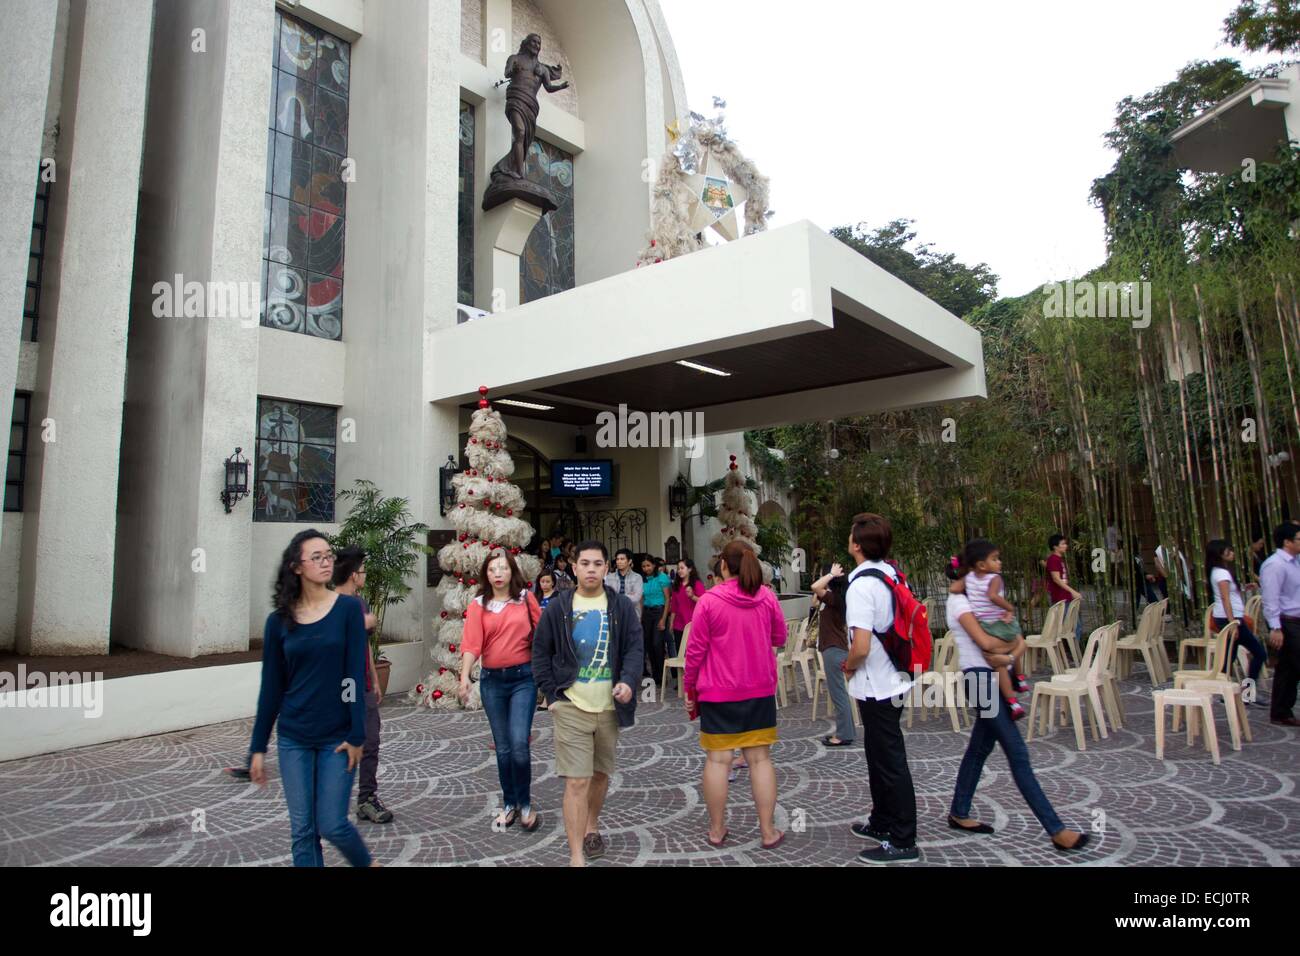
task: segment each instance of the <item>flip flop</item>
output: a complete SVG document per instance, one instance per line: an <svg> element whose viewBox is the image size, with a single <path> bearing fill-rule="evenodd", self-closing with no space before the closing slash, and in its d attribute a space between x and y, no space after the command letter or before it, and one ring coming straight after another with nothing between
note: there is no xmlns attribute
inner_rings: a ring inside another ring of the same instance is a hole
<svg viewBox="0 0 1300 956"><path fill-rule="evenodd" d="M518 819L519 815L517 810L512 808L506 813L502 827L507 828L512 827ZM501 819L499 814L493 821L493 826L496 827L497 821Z"/></svg>
<svg viewBox="0 0 1300 956"><path fill-rule="evenodd" d="M760 848L764 850L771 850L777 848L784 841L786 833L782 831L776 840L769 844L765 843L760 843Z"/></svg>
<svg viewBox="0 0 1300 956"><path fill-rule="evenodd" d="M854 742L850 741L841 740L838 742L832 742L831 735L825 735L821 738L821 742L828 747L839 747L852 746Z"/></svg>
<svg viewBox="0 0 1300 956"><path fill-rule="evenodd" d="M520 823L521 828L523 831L531 833L536 831L541 826L541 816L539 812L534 811L533 822L531 825Z"/></svg>
<svg viewBox="0 0 1300 956"><path fill-rule="evenodd" d="M724 830L724 833L721 839L716 842L706 833L706 839L710 846L716 848L721 848L725 843L729 835L729 830Z"/></svg>

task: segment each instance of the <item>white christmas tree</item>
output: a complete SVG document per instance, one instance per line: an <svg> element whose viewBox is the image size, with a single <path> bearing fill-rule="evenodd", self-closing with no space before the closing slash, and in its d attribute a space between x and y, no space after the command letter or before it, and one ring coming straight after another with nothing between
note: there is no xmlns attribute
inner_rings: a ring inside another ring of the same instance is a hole
<svg viewBox="0 0 1300 956"><path fill-rule="evenodd" d="M753 499L739 470L735 454L730 457L730 464L726 476L717 518L723 527L711 537L714 553L720 553L732 540L738 540L753 550L756 556L762 553L756 539L757 526L753 518L754 508Z"/></svg>
<svg viewBox="0 0 1300 956"><path fill-rule="evenodd" d="M416 702L435 709L462 709L457 695L462 664L461 641L465 614L478 592L480 571L487 556L495 549L509 550L530 586L541 570L538 557L521 553L533 535L533 528L518 516L526 505L521 489L509 481L515 466L505 447L507 430L499 412L492 408L486 397L488 388L481 385L479 405L471 419L465 452L469 468L453 477L457 503L448 517L457 533L456 539L438 551L438 560L444 574L436 590L442 601L436 643L433 652L433 671L410 692ZM481 708L477 663L471 675L471 693L465 709Z"/></svg>

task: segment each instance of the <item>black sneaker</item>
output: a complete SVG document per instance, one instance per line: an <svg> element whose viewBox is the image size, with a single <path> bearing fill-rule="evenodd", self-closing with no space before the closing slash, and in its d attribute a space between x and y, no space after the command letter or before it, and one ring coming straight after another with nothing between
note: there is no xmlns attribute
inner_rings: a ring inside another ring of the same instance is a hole
<svg viewBox="0 0 1300 956"><path fill-rule="evenodd" d="M357 803L357 817L361 820L367 820L374 823L384 824L391 823L394 818L393 813L385 807L377 796L373 796L365 801Z"/></svg>
<svg viewBox="0 0 1300 956"><path fill-rule="evenodd" d="M889 841L885 839L878 848L861 851L858 855L858 859L863 862L877 864L914 862L920 860L919 849L915 846L906 849L893 846Z"/></svg>
<svg viewBox="0 0 1300 956"><path fill-rule="evenodd" d="M871 839L880 842L884 842L888 840L888 833L875 829L866 823L855 823L851 825L851 830L854 835L862 839Z"/></svg>
<svg viewBox="0 0 1300 956"><path fill-rule="evenodd" d="M246 766L244 767L237 767L225 768L224 773L238 780L247 781L251 780L250 773L250 768Z"/></svg>

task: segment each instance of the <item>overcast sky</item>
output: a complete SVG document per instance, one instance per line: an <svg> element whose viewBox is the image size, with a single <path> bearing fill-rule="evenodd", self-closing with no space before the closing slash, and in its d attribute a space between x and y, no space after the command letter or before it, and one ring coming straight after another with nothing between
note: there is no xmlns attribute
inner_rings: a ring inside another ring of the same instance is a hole
<svg viewBox="0 0 1300 956"><path fill-rule="evenodd" d="M1121 97L1142 94L1172 79L1188 61L1235 55L1247 68L1276 58L1241 54L1223 43L1221 25L1236 0L1021 0L890 2L871 0L660 0L678 53L692 110L710 115L713 94L727 99L727 131L770 179L774 227L805 218L824 228L863 221L876 226L898 217L914 218L919 238L970 263L987 262L1000 277L999 294L1020 295L1052 278L1070 278L1098 265L1105 255L1101 213L1087 200L1091 181L1109 170L1115 157L1101 142Z"/></svg>

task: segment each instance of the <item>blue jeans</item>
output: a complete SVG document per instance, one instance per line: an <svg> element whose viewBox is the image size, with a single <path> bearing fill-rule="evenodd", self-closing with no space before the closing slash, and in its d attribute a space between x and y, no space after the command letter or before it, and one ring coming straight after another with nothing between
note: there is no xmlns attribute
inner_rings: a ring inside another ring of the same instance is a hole
<svg viewBox="0 0 1300 956"><path fill-rule="evenodd" d="M850 697L840 668L849 655L845 649L833 647L822 651L826 672L826 683L832 702L836 718L836 727L835 736L842 741L855 741L855 732L852 714L853 703Z"/></svg>
<svg viewBox="0 0 1300 956"><path fill-rule="evenodd" d="M352 866L368 867L373 859L349 816L349 803L355 770L347 770L347 751L334 753L337 743L315 746L300 743L278 734L278 754L281 776L291 824L293 863L296 867L324 867L321 841L322 836L333 844Z"/></svg>
<svg viewBox="0 0 1300 956"><path fill-rule="evenodd" d="M976 702L976 719L967 748L960 765L951 810L952 816L958 819L969 818L972 802L984 764L996 744L1000 744L1007 757L1014 780L1022 796L1050 837L1065 829L1038 783L1031 767L1027 747L1007 708L1000 698L994 671L988 668L971 668L964 671L965 688L968 701Z"/></svg>
<svg viewBox="0 0 1300 956"><path fill-rule="evenodd" d="M1250 655L1248 678L1258 686L1260 673L1267 658L1267 652L1262 643L1241 618L1236 618L1239 624L1235 641L1223 663L1223 673L1228 674L1238 646L1244 647ZM1221 630L1229 624L1227 619L1213 617L1213 625L1216 630Z"/></svg>
<svg viewBox="0 0 1300 956"><path fill-rule="evenodd" d="M526 816L530 809L531 761L529 738L533 718L537 704L537 690L530 663L496 669L482 668L480 693L495 743L498 773L503 797L503 810L516 809Z"/></svg>

